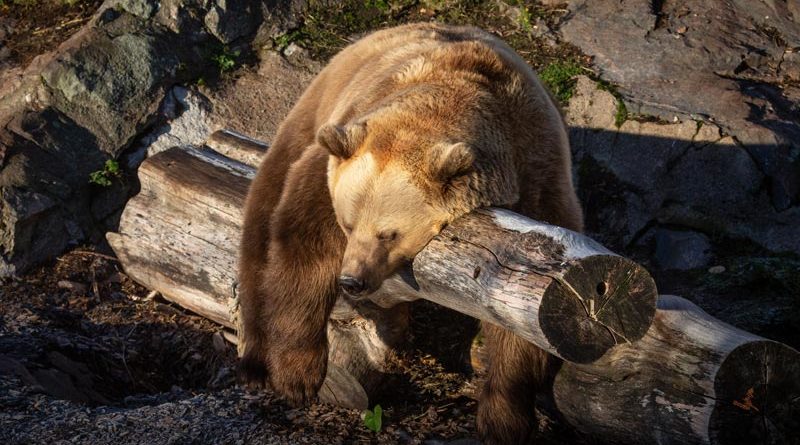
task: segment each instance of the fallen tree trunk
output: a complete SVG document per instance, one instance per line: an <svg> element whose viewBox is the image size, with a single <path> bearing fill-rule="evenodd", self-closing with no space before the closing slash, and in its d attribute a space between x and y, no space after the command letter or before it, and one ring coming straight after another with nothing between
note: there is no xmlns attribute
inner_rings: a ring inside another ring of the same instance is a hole
<svg viewBox="0 0 800 445"><path fill-rule="evenodd" d="M634 341L642 337L652 322L657 291L650 275L638 264L612 253L586 236L562 228L541 223L503 209L488 209L474 212L448 226L415 257L411 273L401 274L386 282L379 293L371 298L380 305L388 307L396 301L423 298L471 316L503 327L555 355L572 362L589 363L597 359L616 344Z"/></svg>
<svg viewBox="0 0 800 445"><path fill-rule="evenodd" d="M800 353L785 345L742 331L715 319L687 300L673 296L660 296L655 321L645 336L636 343L620 345L592 364L565 363L555 379L554 393L558 409L570 423L583 432L612 443L647 444L800 444Z"/></svg>

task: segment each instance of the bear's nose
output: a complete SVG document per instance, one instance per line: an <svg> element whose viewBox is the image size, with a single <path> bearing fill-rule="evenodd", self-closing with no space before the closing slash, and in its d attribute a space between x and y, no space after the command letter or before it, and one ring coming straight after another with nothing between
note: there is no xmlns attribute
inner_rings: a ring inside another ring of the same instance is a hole
<svg viewBox="0 0 800 445"><path fill-rule="evenodd" d="M338 282L341 289L348 294L352 296L358 296L364 293L365 289L365 283L363 280L350 276L343 275L343 276L338 277Z"/></svg>

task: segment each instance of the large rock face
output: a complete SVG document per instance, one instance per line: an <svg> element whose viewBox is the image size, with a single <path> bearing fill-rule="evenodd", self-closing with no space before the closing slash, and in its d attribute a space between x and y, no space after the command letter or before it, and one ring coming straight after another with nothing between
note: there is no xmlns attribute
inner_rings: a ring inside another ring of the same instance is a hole
<svg viewBox="0 0 800 445"><path fill-rule="evenodd" d="M106 159L118 157L147 128L155 123L160 105L173 85L192 81L217 69L211 58L226 46L245 49L257 39L265 40L290 24L303 3L296 0L245 2L186 0L111 0L104 3L90 23L53 53L40 56L25 70L16 69L3 73L0 88L0 277L13 274L62 251L69 243L94 240L123 206L136 179L118 180L109 188L89 184L89 173L102 169Z"/></svg>
<svg viewBox="0 0 800 445"><path fill-rule="evenodd" d="M798 108L800 71L800 1L703 0L677 1L622 0L616 1L572 0L569 7L570 14L561 30L563 38L593 57L602 78L618 85L630 108L636 111L672 119L675 114L715 122L747 152L767 179L766 188L775 211L784 212L800 203L800 112Z"/></svg>
<svg viewBox="0 0 800 445"><path fill-rule="evenodd" d="M800 252L800 87L800 59L796 50L800 45L800 1L648 1L640 0L600 1L572 0L569 5L570 12L560 30L561 37L593 57L600 77L616 85L629 110L639 115L656 116L672 125L628 121L618 128L613 124L616 98L595 88L586 78L578 84L578 97L570 106L574 142L581 181L592 186L582 192L588 204L589 227L622 249L648 237L654 225L676 225L719 237L748 240L772 252Z"/></svg>
<svg viewBox="0 0 800 445"><path fill-rule="evenodd" d="M747 149L729 136L723 136L715 125L684 119L669 123L628 120L616 127L617 99L588 78L580 77L567 112L570 127L578 189L585 208L588 229L592 235L610 246L625 252L639 242L650 241L651 231L655 226L676 226L722 237L747 239L769 250L777 252L800 252L800 207L796 206L782 210L776 209L765 185L767 176Z"/></svg>

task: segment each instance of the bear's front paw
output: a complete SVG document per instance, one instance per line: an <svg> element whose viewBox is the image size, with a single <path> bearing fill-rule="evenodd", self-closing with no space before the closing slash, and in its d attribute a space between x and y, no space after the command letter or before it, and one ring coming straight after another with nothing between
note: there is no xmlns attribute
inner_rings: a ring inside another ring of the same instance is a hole
<svg viewBox="0 0 800 445"><path fill-rule="evenodd" d="M293 349L283 349L272 354L270 358L270 368L269 381L272 388L275 392L283 397L292 405L297 407L307 405L315 401L326 374L327 366L327 349L324 345L320 347L308 347Z"/></svg>
<svg viewBox="0 0 800 445"><path fill-rule="evenodd" d="M532 443L535 429L535 412L533 408L527 409L515 405L512 401L500 394L494 392L487 395L485 391L483 397L479 400L476 424L479 435L484 445L522 445Z"/></svg>
<svg viewBox="0 0 800 445"><path fill-rule="evenodd" d="M238 367L238 376L240 381L249 387L254 389L261 388L266 388L268 384L268 372L266 358L251 352L247 352L240 360Z"/></svg>

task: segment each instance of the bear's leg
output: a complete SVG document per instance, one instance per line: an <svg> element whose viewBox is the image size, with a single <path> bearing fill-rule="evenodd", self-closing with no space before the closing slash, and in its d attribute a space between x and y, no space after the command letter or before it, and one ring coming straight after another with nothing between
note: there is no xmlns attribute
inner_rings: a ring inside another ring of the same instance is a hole
<svg viewBox="0 0 800 445"><path fill-rule="evenodd" d="M485 444L490 445L531 443L538 428L535 413L535 399L537 394L550 389L554 368L558 366L560 360L503 328L484 322L482 327L490 363L487 378L479 402L477 420L478 430ZM569 181L569 171L551 180L547 193L536 193L536 187L531 186L532 190L523 187L519 203L511 209L530 218L543 220L578 232L582 231L582 212L576 196L569 185L558 186L559 181Z"/></svg>
<svg viewBox="0 0 800 445"><path fill-rule="evenodd" d="M269 384L275 392L287 399L292 405L301 406L313 401L323 382L327 370L328 347L326 331L327 322L337 295L335 276L338 265L334 266L334 262L299 253L296 249L272 245L275 249L270 249L270 263L264 275L264 287L270 289L263 294L269 297L262 313L262 324L267 327L267 337L260 355L267 367Z"/></svg>
<svg viewBox="0 0 800 445"><path fill-rule="evenodd" d="M500 327L484 322L482 328L490 361L487 378L478 404L477 423L478 431L485 445L513 445L531 443L536 430L535 397L547 380L547 367L549 355L543 350Z"/></svg>
<svg viewBox="0 0 800 445"><path fill-rule="evenodd" d="M292 166L287 177L286 187L270 221L270 241L267 264L261 275L261 284L258 290L262 303L256 321L264 335L259 343L248 344L243 356L241 368L247 379L266 379L274 391L296 406L306 404L314 399L323 382L326 373L328 350L326 330L328 318L338 293L336 281L345 245L344 236L336 222L327 188L326 177L327 154L312 149Z"/></svg>
<svg viewBox="0 0 800 445"><path fill-rule="evenodd" d="M241 362L241 370L246 380L260 386L267 382L271 388L293 405L302 406L314 400L326 374L328 350L326 331L327 320L336 297L335 279L320 279L326 272L335 278L333 267L325 272L324 261L317 262L308 256L302 256L310 263L303 264L290 258L295 255L291 250L273 245L270 251L270 263L264 272L262 289L260 294L265 300L258 317L263 337L260 341L248 343Z"/></svg>
<svg viewBox="0 0 800 445"><path fill-rule="evenodd" d="M240 246L237 295L240 305L239 352L243 353L250 349L259 350L264 348L263 343L266 336L264 327L260 321L262 309L266 299L261 290L262 275L267 263L267 255L270 242L270 222L275 209L279 204L287 178L290 166L301 156L307 144L303 144L304 138L292 133L279 132L250 186L245 204L244 220ZM240 370L241 377L249 384L262 387L266 381L266 371L263 366L246 369L242 366ZM304 139L313 140L313 133Z"/></svg>
<svg viewBox="0 0 800 445"><path fill-rule="evenodd" d="M265 169L261 169L256 177L247 198L239 258L239 281L237 290L240 307L241 330L238 334L240 352L249 357L253 357L253 351L264 350L265 330L260 320L266 298L261 290L262 276L266 263L269 244L269 222L273 208L278 204L279 196L275 196L275 190L279 191L283 184L275 182ZM258 387L266 384L266 367L257 363L242 361L239 368L241 378L248 384Z"/></svg>

